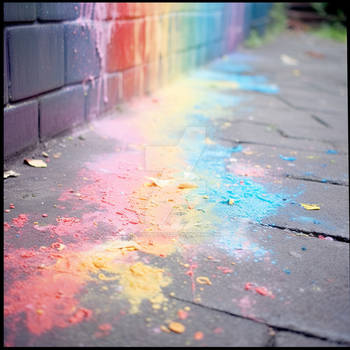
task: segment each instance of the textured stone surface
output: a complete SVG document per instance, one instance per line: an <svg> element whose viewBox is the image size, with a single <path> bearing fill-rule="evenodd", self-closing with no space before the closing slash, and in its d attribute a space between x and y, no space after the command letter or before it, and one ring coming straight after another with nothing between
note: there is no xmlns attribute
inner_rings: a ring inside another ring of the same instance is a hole
<svg viewBox="0 0 350 350"><path fill-rule="evenodd" d="M100 71L100 57L99 59L96 43L96 32L92 30L87 26L73 23L65 23L64 28L65 54L65 84L70 84L80 82L89 78L90 79L98 76Z"/></svg>
<svg viewBox="0 0 350 350"><path fill-rule="evenodd" d="M38 105L37 101L30 101L13 105L12 105L4 109L4 130L7 130L4 134L4 157L5 159L26 148L27 147L35 145L38 141Z"/></svg>
<svg viewBox="0 0 350 350"><path fill-rule="evenodd" d="M24 2L26 3L18 2L5 2L4 5L4 21L7 22L30 22L35 20L36 18L36 4L34 3L30 3Z"/></svg>
<svg viewBox="0 0 350 350"><path fill-rule="evenodd" d="M37 9L38 19L44 21L56 21L69 20L73 20L78 18L80 13L80 3L37 3Z"/></svg>
<svg viewBox="0 0 350 350"><path fill-rule="evenodd" d="M4 39L4 50L3 54L4 59L3 66L3 77L4 81L3 85L4 89L4 105L8 103L8 60L7 45L6 32L5 30Z"/></svg>
<svg viewBox="0 0 350 350"><path fill-rule="evenodd" d="M40 119L40 139L42 140L56 135L64 131L82 123L84 120L85 103L84 102L84 92L82 86L78 85L79 86L67 87L58 91L44 96L39 99Z"/></svg>
<svg viewBox="0 0 350 350"><path fill-rule="evenodd" d="M60 87L64 84L64 51L63 26L56 24L49 24L47 25L20 26L8 28L9 61L11 82L10 93L10 100L15 101L36 95L40 93Z"/></svg>

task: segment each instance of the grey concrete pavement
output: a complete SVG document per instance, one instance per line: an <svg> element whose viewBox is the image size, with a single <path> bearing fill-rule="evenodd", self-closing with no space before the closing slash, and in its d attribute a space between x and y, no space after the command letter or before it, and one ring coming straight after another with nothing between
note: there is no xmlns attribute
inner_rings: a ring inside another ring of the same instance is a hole
<svg viewBox="0 0 350 350"><path fill-rule="evenodd" d="M346 46L303 33L286 32L260 49L240 48L236 53L214 62L148 97L124 106L102 119L50 141L5 164L5 170L14 170L21 175L4 179L5 346L265 346L270 347L299 346L350 346L348 144L347 117ZM47 168L34 168L23 163L23 158L32 158L46 160ZM284 64L281 54L297 60L297 65ZM315 205L311 211L301 204ZM322 55L310 56L309 50Z"/></svg>

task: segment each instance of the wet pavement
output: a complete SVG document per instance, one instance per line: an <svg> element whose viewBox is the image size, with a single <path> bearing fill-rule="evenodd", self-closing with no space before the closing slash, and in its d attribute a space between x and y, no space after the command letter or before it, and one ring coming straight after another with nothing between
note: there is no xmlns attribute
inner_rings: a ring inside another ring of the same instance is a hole
<svg viewBox="0 0 350 350"><path fill-rule="evenodd" d="M48 142L5 164L5 170L13 170L21 175L4 179L4 308L5 346L345 346L350 344L348 147L347 116L346 46L302 33L287 32L258 50L240 48L236 53L222 58L149 96L116 108L113 113L86 126ZM43 159L48 165L44 168L35 168L23 163L24 158ZM298 61L293 65L287 64L295 61L282 59L281 54Z"/></svg>

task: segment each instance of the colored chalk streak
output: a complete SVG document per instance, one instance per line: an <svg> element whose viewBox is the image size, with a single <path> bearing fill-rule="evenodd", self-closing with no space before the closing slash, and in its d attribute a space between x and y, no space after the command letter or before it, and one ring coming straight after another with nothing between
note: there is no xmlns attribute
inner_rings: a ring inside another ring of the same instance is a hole
<svg viewBox="0 0 350 350"><path fill-rule="evenodd" d="M34 335L39 335L56 327L65 328L79 322L88 322L95 311L84 308L81 292L89 282L106 287L108 282L119 287L118 298L129 300L129 313L137 313L142 300L149 301L154 309L159 309L168 302L163 293L162 288L171 284L170 272L139 261L140 253L164 257L182 251L176 243L178 239L185 239L199 247L204 243L225 249L230 255L242 250L258 258L269 253L245 237L245 225L240 220L259 222L267 216L275 214L279 208L287 203L291 195L287 193L276 193L249 177L236 176L227 169L226 164L232 153L241 151L244 147L228 147L214 141L208 142L215 120L223 110L239 106L241 99L236 92L248 89L270 93L276 92L263 78L250 76L249 81L237 72L219 75L194 75L188 80L181 80L157 94L157 104L146 98L130 106L131 110L125 117L104 120L96 124L94 129L97 134L119 142L116 152L94 157L86 162L75 180L75 189L63 189L58 201L70 203L73 208L71 212L62 210L55 223L43 227L33 226L37 230L47 232L52 236L52 246L35 249L20 249L9 252L5 257L5 271L11 275L14 282L5 289L5 319L9 334L7 344L12 342L20 330L21 316L24 312L26 328ZM93 235L101 224L110 228L110 236L94 241ZM231 96L212 92L211 83L217 83L237 95ZM33 223L29 220L24 222L22 230L31 227ZM84 213L78 217L73 216L72 211ZM229 198L234 200L233 206L226 204ZM192 233L192 238L186 238L186 233ZM224 61L226 71L229 60ZM224 83L237 82L236 86ZM63 245L54 243L60 239ZM120 239L126 236L130 241ZM244 71L251 68L241 67Z"/></svg>

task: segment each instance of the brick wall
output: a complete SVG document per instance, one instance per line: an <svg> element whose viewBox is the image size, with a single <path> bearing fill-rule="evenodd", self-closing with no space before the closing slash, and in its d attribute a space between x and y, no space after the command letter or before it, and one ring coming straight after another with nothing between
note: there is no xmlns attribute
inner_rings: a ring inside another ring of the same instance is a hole
<svg viewBox="0 0 350 350"><path fill-rule="evenodd" d="M244 20L247 16L245 3L4 3L4 154L5 160L26 148L37 144L85 122L90 121L115 107L118 103L125 102L135 97L150 93L184 73L234 49L244 36Z"/></svg>

